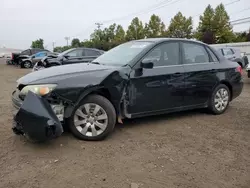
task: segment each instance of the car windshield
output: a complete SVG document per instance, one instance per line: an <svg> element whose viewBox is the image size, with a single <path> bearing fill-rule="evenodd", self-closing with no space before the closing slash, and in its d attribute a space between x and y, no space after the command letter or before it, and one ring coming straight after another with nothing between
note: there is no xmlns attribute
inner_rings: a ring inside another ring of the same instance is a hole
<svg viewBox="0 0 250 188"><path fill-rule="evenodd" d="M120 45L106 52L93 61L93 63L95 63L109 65L121 66L129 64L130 61L134 58L147 47L151 44L150 42L146 42L132 41L133 42L128 42Z"/></svg>

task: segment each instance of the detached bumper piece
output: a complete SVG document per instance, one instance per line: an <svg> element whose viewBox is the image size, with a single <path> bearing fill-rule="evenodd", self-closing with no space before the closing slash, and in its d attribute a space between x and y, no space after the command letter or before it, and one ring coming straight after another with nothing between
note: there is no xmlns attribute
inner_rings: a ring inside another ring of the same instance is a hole
<svg viewBox="0 0 250 188"><path fill-rule="evenodd" d="M17 113L14 118L14 124L13 129L12 127L14 133L19 135L23 135L29 139L36 142L43 142L59 137L63 132L63 128L60 121L59 121L57 117L53 111L49 103L43 98L29 91L22 105Z"/></svg>

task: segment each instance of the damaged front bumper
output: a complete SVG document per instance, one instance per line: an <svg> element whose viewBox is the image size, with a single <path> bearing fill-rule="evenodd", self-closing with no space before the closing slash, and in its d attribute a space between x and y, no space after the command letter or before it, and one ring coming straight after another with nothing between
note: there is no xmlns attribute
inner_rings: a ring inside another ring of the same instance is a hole
<svg viewBox="0 0 250 188"><path fill-rule="evenodd" d="M63 132L63 128L61 123L50 105L47 100L29 91L22 103L16 96L17 95L14 91L12 95L12 100L14 108L14 114L13 129L13 133L26 136L30 140L41 142L53 139L60 136Z"/></svg>

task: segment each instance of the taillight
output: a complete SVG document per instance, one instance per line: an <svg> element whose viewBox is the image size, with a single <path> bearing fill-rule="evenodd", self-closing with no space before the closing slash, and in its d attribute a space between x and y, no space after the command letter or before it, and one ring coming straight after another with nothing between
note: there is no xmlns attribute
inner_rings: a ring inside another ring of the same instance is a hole
<svg viewBox="0 0 250 188"><path fill-rule="evenodd" d="M14 60L14 56L12 52L11 55L11 59Z"/></svg>
<svg viewBox="0 0 250 188"><path fill-rule="evenodd" d="M242 75L243 74L243 70L241 66L238 66L236 69L236 71L240 73Z"/></svg>

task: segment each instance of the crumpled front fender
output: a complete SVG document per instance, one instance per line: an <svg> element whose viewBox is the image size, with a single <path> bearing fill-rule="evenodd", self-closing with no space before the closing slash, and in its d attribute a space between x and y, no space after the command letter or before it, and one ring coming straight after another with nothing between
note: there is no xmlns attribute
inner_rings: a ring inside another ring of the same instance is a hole
<svg viewBox="0 0 250 188"><path fill-rule="evenodd" d="M55 138L59 136L63 133L63 128L60 122L46 99L43 98L29 91L22 105L17 113L14 118L14 122L16 123L16 127L15 125L13 131L16 133L22 134L26 136L30 139L34 141L42 142L45 141Z"/></svg>

